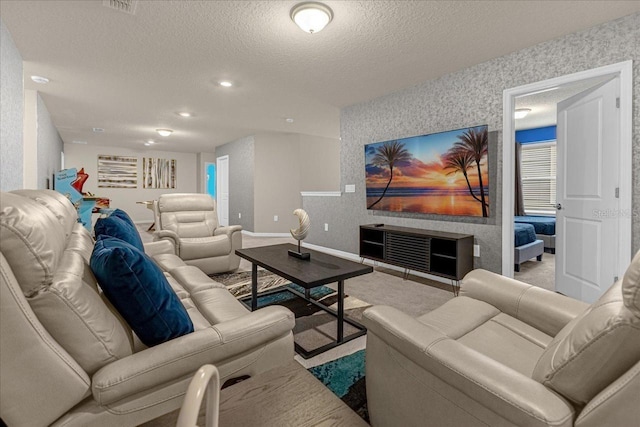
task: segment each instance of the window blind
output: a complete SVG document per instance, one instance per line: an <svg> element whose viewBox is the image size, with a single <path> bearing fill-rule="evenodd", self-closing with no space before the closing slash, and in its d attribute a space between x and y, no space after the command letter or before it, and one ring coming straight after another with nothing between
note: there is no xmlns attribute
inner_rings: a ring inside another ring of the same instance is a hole
<svg viewBox="0 0 640 427"><path fill-rule="evenodd" d="M525 210L528 213L534 213L537 211L555 211L556 201L556 141L538 144L526 144L522 146L521 156L522 168L521 170Z"/></svg>

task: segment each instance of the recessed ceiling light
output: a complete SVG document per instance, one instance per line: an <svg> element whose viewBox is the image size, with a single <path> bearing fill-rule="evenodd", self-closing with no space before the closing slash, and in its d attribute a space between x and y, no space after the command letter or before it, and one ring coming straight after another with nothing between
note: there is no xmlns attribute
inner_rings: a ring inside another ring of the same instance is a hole
<svg viewBox="0 0 640 427"><path fill-rule="evenodd" d="M94 127L93 129L92 127L92 131L96 133L101 133L105 131L105 129L103 128Z"/></svg>
<svg viewBox="0 0 640 427"><path fill-rule="evenodd" d="M169 129L156 129L156 132L158 132L158 134L164 137L166 137L172 134L173 132L173 130Z"/></svg>
<svg viewBox="0 0 640 427"><path fill-rule="evenodd" d="M189 112L178 112L178 115L182 117L188 118L193 116L193 114Z"/></svg>
<svg viewBox="0 0 640 427"><path fill-rule="evenodd" d="M87 141L75 140L73 140L72 143L75 144L79 144L86 145L87 143Z"/></svg>
<svg viewBox="0 0 640 427"><path fill-rule="evenodd" d="M226 87L230 87L233 86L233 83L229 81L221 81L219 82L220 86Z"/></svg>
<svg viewBox="0 0 640 427"><path fill-rule="evenodd" d="M146 146L149 146L153 144L151 143L147 142L143 144Z"/></svg>
<svg viewBox="0 0 640 427"><path fill-rule="evenodd" d="M294 119L292 118L285 118L285 121L288 123L293 123L294 121Z"/></svg>
<svg viewBox="0 0 640 427"><path fill-rule="evenodd" d="M526 117L531 111L531 109L527 108L519 108L521 109L516 109L514 115L515 119L520 119Z"/></svg>
<svg viewBox="0 0 640 427"><path fill-rule="evenodd" d="M50 80L48 78L40 76L33 75L32 77L31 75L31 80L35 82L36 83L42 84L46 84L49 83Z"/></svg>
<svg viewBox="0 0 640 427"><path fill-rule="evenodd" d="M146 144L150 145L155 143L155 141L150 139L151 140L147 140L145 144Z"/></svg>

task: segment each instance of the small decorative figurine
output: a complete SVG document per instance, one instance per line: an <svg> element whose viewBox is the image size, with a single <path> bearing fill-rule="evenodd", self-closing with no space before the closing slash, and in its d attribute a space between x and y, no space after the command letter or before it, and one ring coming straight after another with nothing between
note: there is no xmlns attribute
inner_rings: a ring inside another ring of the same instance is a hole
<svg viewBox="0 0 640 427"><path fill-rule="evenodd" d="M292 213L298 217L299 223L299 227L296 229L291 229L290 232L293 238L298 241L298 248L297 252L292 250L287 251L289 255L300 259L306 260L310 260L310 253L301 253L301 242L308 234L310 227L310 222L308 214L302 209L297 209Z"/></svg>

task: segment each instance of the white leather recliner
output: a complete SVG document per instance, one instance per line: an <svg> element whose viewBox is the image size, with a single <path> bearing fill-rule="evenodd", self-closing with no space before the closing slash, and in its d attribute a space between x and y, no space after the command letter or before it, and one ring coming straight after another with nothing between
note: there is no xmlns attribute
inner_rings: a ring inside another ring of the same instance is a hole
<svg viewBox="0 0 640 427"><path fill-rule="evenodd" d="M156 217L154 239L159 240L168 240L175 246L177 255L186 263L197 267L207 274L219 273L238 269L241 259L235 254L235 250L242 248L242 227L237 225L225 227L219 226L215 200L209 194L183 193L162 194L156 202L155 211Z"/></svg>
<svg viewBox="0 0 640 427"><path fill-rule="evenodd" d="M368 329L366 356L366 379L368 406L372 426L466 426L525 426L628 427L637 426L640 419L640 251L623 277L591 305L483 270L473 270L462 280L461 295L417 319L390 307L378 306L365 310L363 322Z"/></svg>
<svg viewBox="0 0 640 427"><path fill-rule="evenodd" d="M174 254L172 245L164 241L145 244L145 251L162 269L193 323L194 332L148 348L139 341L129 326L103 295L89 266L94 243L89 233L77 220L76 210L64 196L51 190L22 190L0 194L0 416L8 426L134 426L158 417L180 407L189 382L202 364L216 364L223 384L227 379L255 375L290 362L293 357L293 314L284 307L267 307L250 313L223 285L213 281L196 267L186 265Z"/></svg>

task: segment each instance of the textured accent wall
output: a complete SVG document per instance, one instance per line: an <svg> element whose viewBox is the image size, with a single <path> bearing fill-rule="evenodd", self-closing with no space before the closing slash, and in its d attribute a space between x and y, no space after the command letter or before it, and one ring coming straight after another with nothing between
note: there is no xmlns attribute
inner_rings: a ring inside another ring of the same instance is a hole
<svg viewBox="0 0 640 427"><path fill-rule="evenodd" d="M341 111L341 184L356 184L356 193L347 193L340 197L304 197L303 204L311 218L312 228L307 242L358 254L358 225L377 222L390 224L473 234L481 247L481 257L476 259L476 266L500 273L502 265L501 254L502 130L503 113L502 108L503 93L505 89L632 59L634 63L633 107L634 111L633 146L633 250L640 250L640 119L640 14L635 14L593 28L534 46L370 101L345 108ZM490 191L492 206L491 218L485 219L421 216L366 211L365 200L364 161L364 144L437 132L488 123L490 132L495 132L495 142L490 149L495 158L490 168L492 187ZM324 232L320 226L325 222L329 223L329 232Z"/></svg>
<svg viewBox="0 0 640 427"><path fill-rule="evenodd" d="M14 43L12 38L4 23L0 20L0 160L1 164L0 173L0 191L9 191L23 188L23 112L24 108L23 87L23 71L22 58Z"/></svg>
<svg viewBox="0 0 640 427"><path fill-rule="evenodd" d="M61 169L61 153L64 149L64 144L58 132L53 123L48 110L41 96L38 93L37 98L37 189L43 189L47 188L47 179L51 180L54 173Z"/></svg>
<svg viewBox="0 0 640 427"><path fill-rule="evenodd" d="M254 185L255 143L254 136L250 136L216 147L216 157L229 156L229 223L233 225L241 225L245 231L254 231ZM242 218L238 218L238 213L242 213Z"/></svg>

